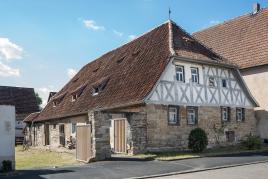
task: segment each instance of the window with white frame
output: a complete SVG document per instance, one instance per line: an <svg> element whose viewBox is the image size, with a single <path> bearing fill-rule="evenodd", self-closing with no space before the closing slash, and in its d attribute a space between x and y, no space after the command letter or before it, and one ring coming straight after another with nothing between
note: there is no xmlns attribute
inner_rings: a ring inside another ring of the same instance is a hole
<svg viewBox="0 0 268 179"><path fill-rule="evenodd" d="M221 115L222 121L226 122L230 120L230 108L228 107L221 107Z"/></svg>
<svg viewBox="0 0 268 179"><path fill-rule="evenodd" d="M215 87L215 78L210 76L208 79L209 85L211 87Z"/></svg>
<svg viewBox="0 0 268 179"><path fill-rule="evenodd" d="M245 112L244 108L236 108L236 117L237 121L244 121L245 119Z"/></svg>
<svg viewBox="0 0 268 179"><path fill-rule="evenodd" d="M191 74L192 82L195 83L199 83L199 75L198 68L194 67L191 67Z"/></svg>
<svg viewBox="0 0 268 179"><path fill-rule="evenodd" d="M168 124L174 124L172 125L176 124L179 124L179 107L177 106L169 106L168 109Z"/></svg>
<svg viewBox="0 0 268 179"><path fill-rule="evenodd" d="M198 112L198 108L196 107L187 107L187 124L189 125L193 125L197 124L198 118L198 114L197 116Z"/></svg>
<svg viewBox="0 0 268 179"><path fill-rule="evenodd" d="M176 66L176 80L181 82L185 82L185 77L184 66L178 66L180 65Z"/></svg>

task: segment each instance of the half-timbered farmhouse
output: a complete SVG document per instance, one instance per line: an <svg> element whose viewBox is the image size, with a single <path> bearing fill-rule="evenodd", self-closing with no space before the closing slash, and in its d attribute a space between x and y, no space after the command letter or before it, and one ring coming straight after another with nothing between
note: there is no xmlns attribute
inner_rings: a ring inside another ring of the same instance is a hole
<svg viewBox="0 0 268 179"><path fill-rule="evenodd" d="M107 53L86 65L55 95L51 99L39 115L33 117L34 144L38 145L59 146L66 146L74 140L76 141L77 158L81 160L102 159L112 156L110 152L135 154L155 150L174 150L187 148L188 136L192 128L201 127L207 132L210 146L220 144L236 143L249 133L256 134L256 122L253 108L258 105L251 95L240 74L236 65L214 52L199 42L172 21L168 21L130 42L118 48Z"/></svg>
<svg viewBox="0 0 268 179"><path fill-rule="evenodd" d="M268 141L268 89L268 32L268 8L261 8L259 3L253 4L253 11L247 14L240 16L204 30L197 32L193 34L195 37L218 53L239 65L240 71L246 83L253 95L259 103L260 107L255 109L258 122L258 135Z"/></svg>

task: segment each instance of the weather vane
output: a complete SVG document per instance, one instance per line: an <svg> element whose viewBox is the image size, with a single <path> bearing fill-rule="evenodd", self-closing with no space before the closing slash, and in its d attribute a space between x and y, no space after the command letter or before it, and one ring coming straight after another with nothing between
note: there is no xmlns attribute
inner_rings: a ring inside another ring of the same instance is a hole
<svg viewBox="0 0 268 179"><path fill-rule="evenodd" d="M169 6L169 12L168 10L169 16L169 20L171 20L171 16L170 18L171 14L171 11Z"/></svg>

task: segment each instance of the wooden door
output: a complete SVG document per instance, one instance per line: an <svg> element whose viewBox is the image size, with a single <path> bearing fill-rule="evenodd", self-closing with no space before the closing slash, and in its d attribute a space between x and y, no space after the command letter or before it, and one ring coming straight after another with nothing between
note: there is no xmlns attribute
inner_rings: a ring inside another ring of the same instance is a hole
<svg viewBox="0 0 268 179"><path fill-rule="evenodd" d="M91 125L79 125L77 126L76 137L76 159L80 161L83 161L88 162L88 161L91 157Z"/></svg>
<svg viewBox="0 0 268 179"><path fill-rule="evenodd" d="M49 124L45 124L44 129L45 141L45 145L50 145L49 136L50 136L49 133Z"/></svg>
<svg viewBox="0 0 268 179"><path fill-rule="evenodd" d="M126 153L126 134L125 136L126 130L125 131L126 127L126 124L125 119L118 119L114 120L114 152L117 153Z"/></svg>
<svg viewBox="0 0 268 179"><path fill-rule="evenodd" d="M60 144L63 146L65 146L65 129L64 124L60 124L62 125L59 125L59 136Z"/></svg>

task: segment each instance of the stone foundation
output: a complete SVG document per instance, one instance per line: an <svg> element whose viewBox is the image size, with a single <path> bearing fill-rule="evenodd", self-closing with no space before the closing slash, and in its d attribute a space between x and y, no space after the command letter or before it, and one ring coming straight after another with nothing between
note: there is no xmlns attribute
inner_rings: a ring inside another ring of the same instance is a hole
<svg viewBox="0 0 268 179"><path fill-rule="evenodd" d="M191 130L197 127L204 129L208 135L209 147L216 146L220 141L220 144L229 144L226 140L225 132L230 131L235 131L235 143L242 139L247 135L251 133L256 135L256 122L253 109L245 109L245 122L240 122L236 121L236 108L231 108L231 117L230 121L222 123L221 118L221 107L212 107L204 106L198 107L198 123L195 125L188 125L186 118L186 106L180 106L179 114L180 116L180 121L179 125L168 125L168 106L162 105L147 105L145 109L147 113L147 150L151 151L160 150L187 150L188 142L188 136Z"/></svg>
<svg viewBox="0 0 268 179"><path fill-rule="evenodd" d="M181 150L188 150L188 135L192 129L199 127L205 130L208 136L209 148L219 144L224 145L229 144L226 139L226 132L230 131L234 131L234 142L231 144L238 142L249 134L256 134L256 122L253 109L245 109L245 121L241 122L236 121L236 108L231 108L230 121L226 122L222 122L221 117L221 107L198 106L198 123L195 125L188 125L186 118L186 106L180 106L179 115L180 121L178 125L168 125L168 106L164 105L160 105L148 104L149 105L132 108L116 110L117 111L90 111L88 115L77 117L76 119L70 118L58 120L54 120L49 123L50 137L50 146L59 146L59 124L65 124L66 142L71 135L71 123L75 121L82 124L90 124L92 128L91 135L87 137L91 138L91 155L89 160L103 160L111 157L111 146L113 142L111 129L111 120L118 118L126 118L126 131L127 153L134 154L143 153L147 151ZM44 145L44 125L46 123L35 123L36 133L36 145Z"/></svg>

